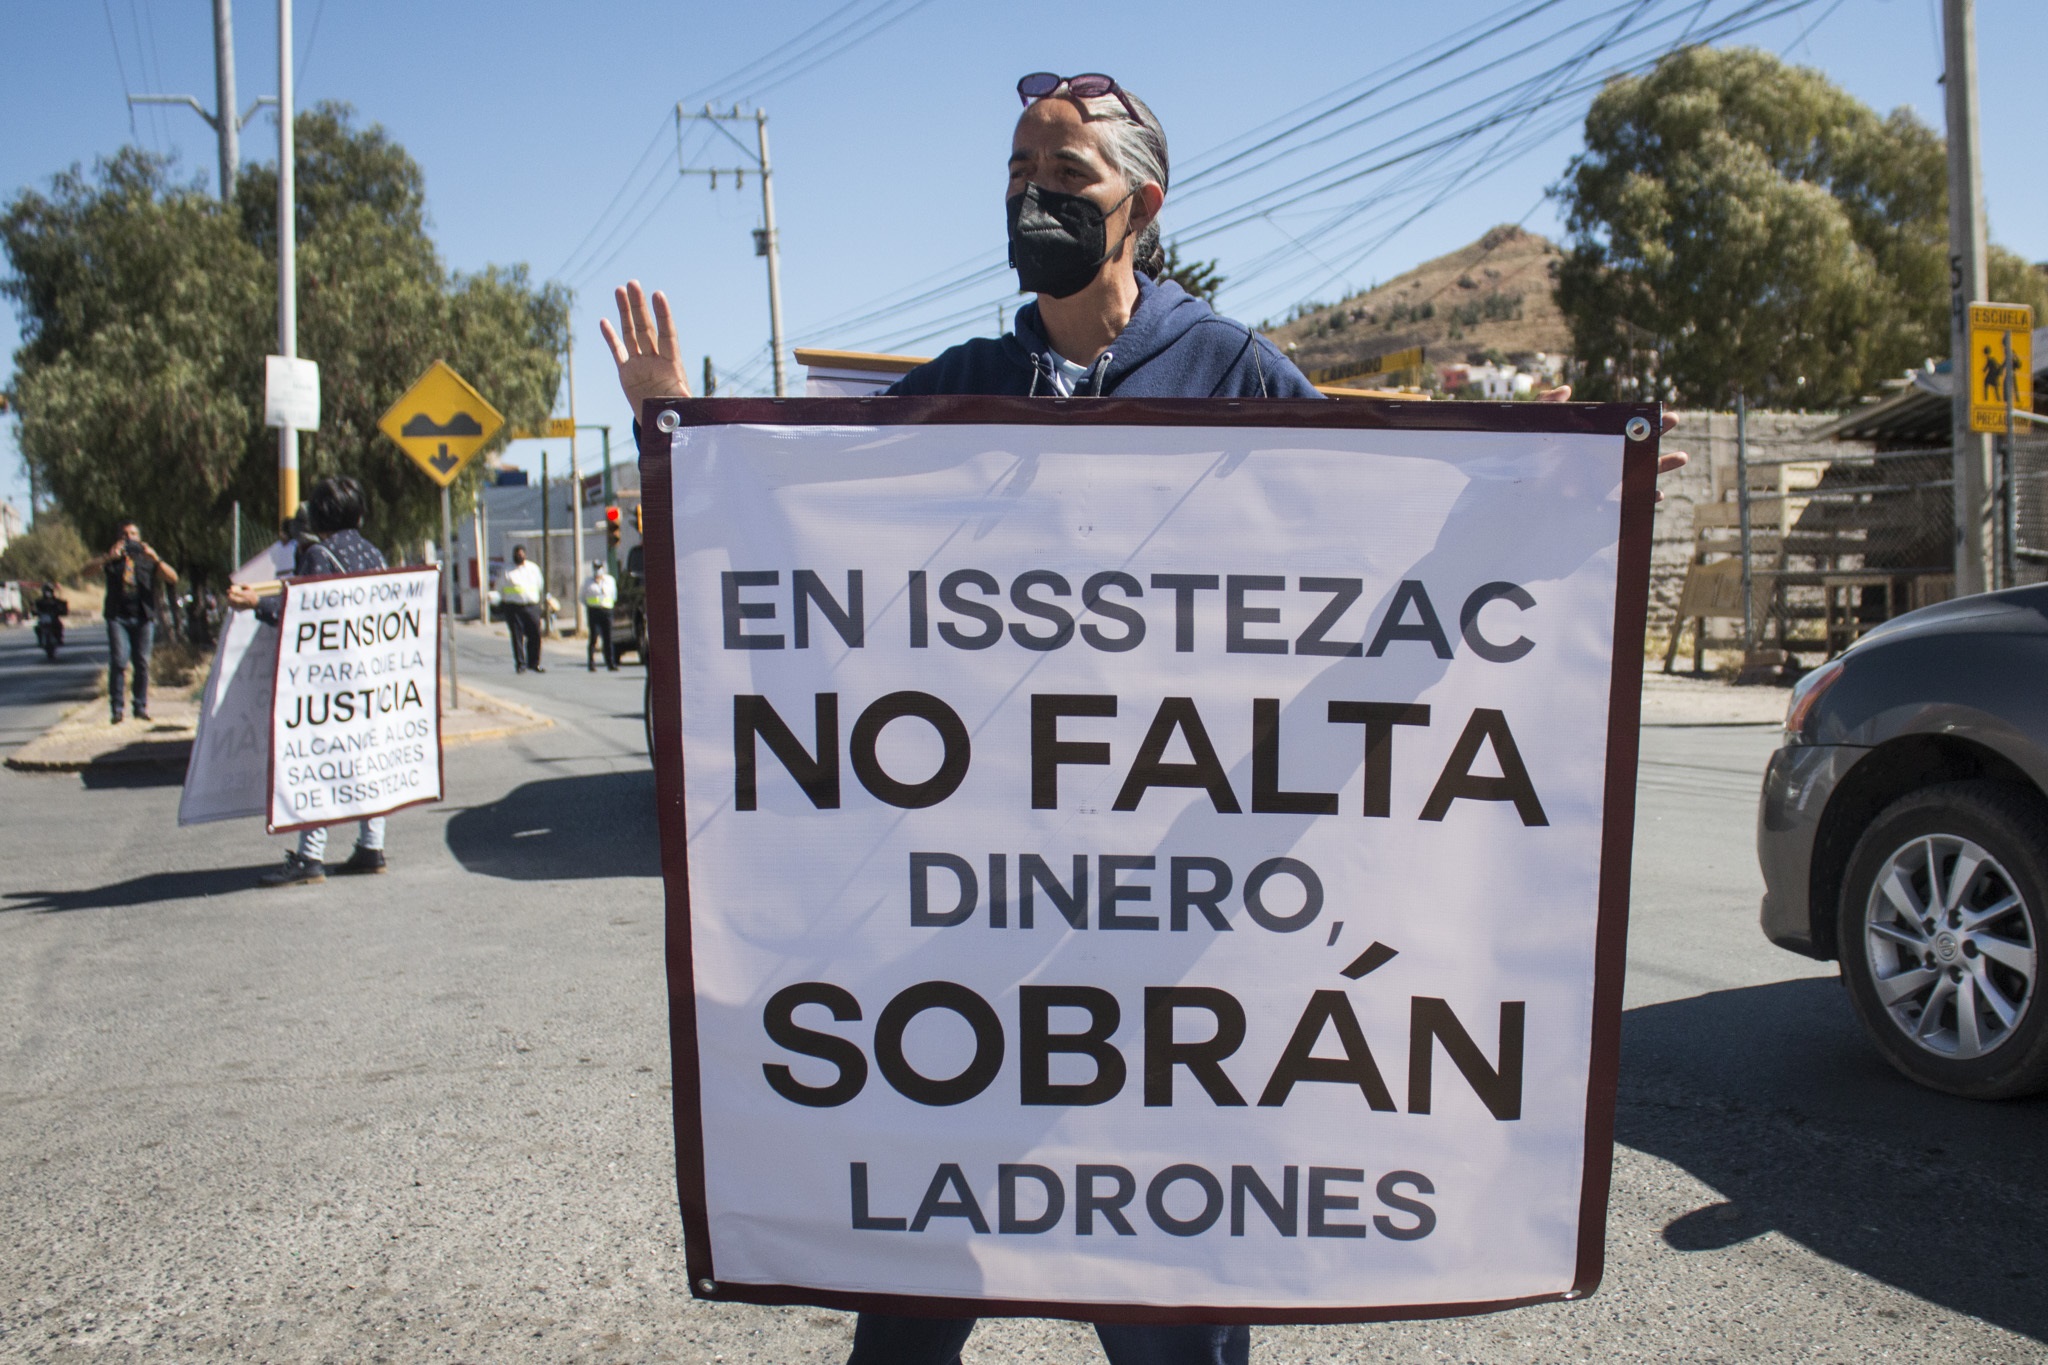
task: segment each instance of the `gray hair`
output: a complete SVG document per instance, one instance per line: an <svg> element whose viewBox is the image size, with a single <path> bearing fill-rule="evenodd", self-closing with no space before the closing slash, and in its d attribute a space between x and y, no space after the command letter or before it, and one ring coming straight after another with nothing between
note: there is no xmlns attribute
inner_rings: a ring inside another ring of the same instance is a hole
<svg viewBox="0 0 2048 1365"><path fill-rule="evenodd" d="M1115 94L1086 100L1074 99L1089 123L1098 129L1106 160L1133 192L1148 183L1158 184L1163 193L1169 186L1169 160L1166 136L1156 116L1142 100L1127 90L1123 92L1139 116L1135 122ZM1166 264L1157 217L1139 235L1133 257L1135 268L1154 278L1159 278Z"/></svg>

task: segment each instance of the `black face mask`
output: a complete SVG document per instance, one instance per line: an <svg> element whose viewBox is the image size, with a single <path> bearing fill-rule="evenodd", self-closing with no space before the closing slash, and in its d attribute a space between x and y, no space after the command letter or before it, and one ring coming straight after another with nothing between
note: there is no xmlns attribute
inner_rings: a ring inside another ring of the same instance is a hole
<svg viewBox="0 0 2048 1365"><path fill-rule="evenodd" d="M1018 273L1020 290L1062 299L1078 293L1092 283L1112 252L1106 245L1105 219L1132 196L1128 195L1107 211L1083 196L1064 193L1028 183L1024 191L1006 200L1010 263Z"/></svg>

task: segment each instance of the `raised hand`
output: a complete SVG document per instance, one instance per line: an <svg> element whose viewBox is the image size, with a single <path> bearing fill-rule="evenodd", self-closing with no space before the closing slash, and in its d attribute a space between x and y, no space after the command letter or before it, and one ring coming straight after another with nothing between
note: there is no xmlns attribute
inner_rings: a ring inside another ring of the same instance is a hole
<svg viewBox="0 0 2048 1365"><path fill-rule="evenodd" d="M680 357L672 310L663 292L653 292L651 310L648 297L636 279L614 291L620 326L615 330L609 320L600 320L600 329L617 365L620 383L637 419L645 400L680 396L687 397L691 394Z"/></svg>
<svg viewBox="0 0 2048 1365"><path fill-rule="evenodd" d="M1689 454L1677 451L1660 451L1657 474L1662 475L1674 472L1689 463ZM1539 395L1539 401L1558 402L1569 401L1572 392L1571 385L1563 385L1555 389L1545 391ZM1677 426L1678 419L1675 413L1667 410L1662 413L1661 432L1667 434ZM1661 489L1656 497L1658 501L1664 500Z"/></svg>

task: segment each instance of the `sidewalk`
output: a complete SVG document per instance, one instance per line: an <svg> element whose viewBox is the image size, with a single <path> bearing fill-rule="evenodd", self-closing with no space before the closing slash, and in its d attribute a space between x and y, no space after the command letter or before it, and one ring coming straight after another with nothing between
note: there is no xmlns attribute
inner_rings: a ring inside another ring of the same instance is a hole
<svg viewBox="0 0 2048 1365"><path fill-rule="evenodd" d="M117 725L107 722L107 703L103 695L72 708L53 726L5 759L7 768L36 772L69 772L139 764L185 764L197 729L202 682L190 688L164 689L152 697L150 722L129 720ZM444 710L441 720L443 748L496 739L553 727L555 720L527 707L465 684L460 686L460 710Z"/></svg>
<svg viewBox="0 0 2048 1365"><path fill-rule="evenodd" d="M1682 674L1665 675L1655 663L1646 663L1643 679L1641 723L1646 726L1782 725L1790 697L1790 688L1767 686L1737 686L1713 677L1697 678Z"/></svg>

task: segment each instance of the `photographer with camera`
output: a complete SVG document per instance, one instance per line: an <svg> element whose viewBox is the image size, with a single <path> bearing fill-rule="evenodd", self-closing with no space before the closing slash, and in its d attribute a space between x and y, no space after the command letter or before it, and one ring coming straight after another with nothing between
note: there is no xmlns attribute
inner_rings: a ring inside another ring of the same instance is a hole
<svg viewBox="0 0 2048 1365"><path fill-rule="evenodd" d="M120 524L120 537L109 550L92 561L91 567L104 569L106 590L103 609L110 647L109 682L111 723L120 724L124 718L124 674L133 666L132 696L135 719L148 722L148 676L155 629L155 609L158 584L175 585L179 575L141 538L138 523L126 518Z"/></svg>

